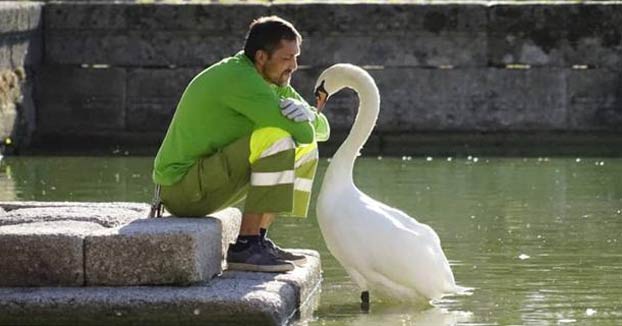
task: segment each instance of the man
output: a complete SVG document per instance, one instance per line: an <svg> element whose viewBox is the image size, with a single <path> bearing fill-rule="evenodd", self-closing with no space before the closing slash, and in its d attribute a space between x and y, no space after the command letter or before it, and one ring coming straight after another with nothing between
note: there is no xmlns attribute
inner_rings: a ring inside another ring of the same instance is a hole
<svg viewBox="0 0 622 326"><path fill-rule="evenodd" d="M227 258L229 269L269 272L284 272L294 269L294 264L303 264L306 257L282 250L265 236L276 215L307 216L311 188L318 160L317 141L326 141L329 136L329 126L325 116L309 105L290 85L291 76L297 69L297 58L300 53L301 36L289 22L275 16L260 18L251 23L245 42L244 50L211 66L195 76L183 93L164 140L155 159L153 177L154 182L161 187L161 202L175 216L204 216L232 205L246 197L238 240L228 249Z"/></svg>

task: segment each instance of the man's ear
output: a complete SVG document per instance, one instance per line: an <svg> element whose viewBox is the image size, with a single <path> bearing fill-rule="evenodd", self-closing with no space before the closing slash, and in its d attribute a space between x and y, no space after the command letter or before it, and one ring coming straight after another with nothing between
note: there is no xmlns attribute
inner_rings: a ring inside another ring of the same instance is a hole
<svg viewBox="0 0 622 326"><path fill-rule="evenodd" d="M260 49L255 52L255 63L260 66L262 67L268 59L269 58L269 54L265 51Z"/></svg>

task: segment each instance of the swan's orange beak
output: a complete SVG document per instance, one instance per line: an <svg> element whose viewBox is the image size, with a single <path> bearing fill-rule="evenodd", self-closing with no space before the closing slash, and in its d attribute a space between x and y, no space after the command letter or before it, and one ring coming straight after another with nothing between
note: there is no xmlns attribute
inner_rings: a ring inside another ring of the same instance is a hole
<svg viewBox="0 0 622 326"><path fill-rule="evenodd" d="M316 95L316 107L319 113L320 112L323 110L323 109L327 101L328 95L324 92L317 92Z"/></svg>
<svg viewBox="0 0 622 326"><path fill-rule="evenodd" d="M322 111L325 105L328 98L328 92L327 92L324 87L325 81L324 79L317 88L316 88L314 93L316 98L316 107L319 113Z"/></svg>

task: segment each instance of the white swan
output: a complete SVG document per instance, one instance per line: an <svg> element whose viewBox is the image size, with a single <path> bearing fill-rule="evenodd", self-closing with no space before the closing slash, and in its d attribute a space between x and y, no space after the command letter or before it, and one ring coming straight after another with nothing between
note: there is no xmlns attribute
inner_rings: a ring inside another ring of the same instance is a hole
<svg viewBox="0 0 622 326"><path fill-rule="evenodd" d="M338 149L326 171L316 205L318 223L328 248L362 290L361 300L368 303L370 290L401 301L428 301L459 290L448 262L442 250L439 238L433 229L417 221L400 210L388 206L367 196L355 186L352 175L354 162L361 148L368 138L375 124L379 111L380 98L375 82L364 69L348 64L337 64L323 71L316 83L316 96L327 98L345 87L351 88L358 93L360 104L354 124L347 138Z"/></svg>

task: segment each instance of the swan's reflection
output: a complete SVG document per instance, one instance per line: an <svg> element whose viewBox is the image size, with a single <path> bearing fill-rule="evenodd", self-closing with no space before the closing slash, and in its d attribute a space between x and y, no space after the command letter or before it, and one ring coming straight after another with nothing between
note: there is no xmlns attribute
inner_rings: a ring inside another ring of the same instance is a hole
<svg viewBox="0 0 622 326"><path fill-rule="evenodd" d="M373 303L368 313L361 312L357 304L331 305L327 316L321 310L316 313L316 319L320 314L319 319L323 321L321 325L357 325L355 326L398 325L437 326L448 326L457 325L470 322L472 316L472 312L456 311L450 311L446 309L433 306L425 308L418 307L407 304L385 303ZM300 321L297 325L313 325L313 321Z"/></svg>

